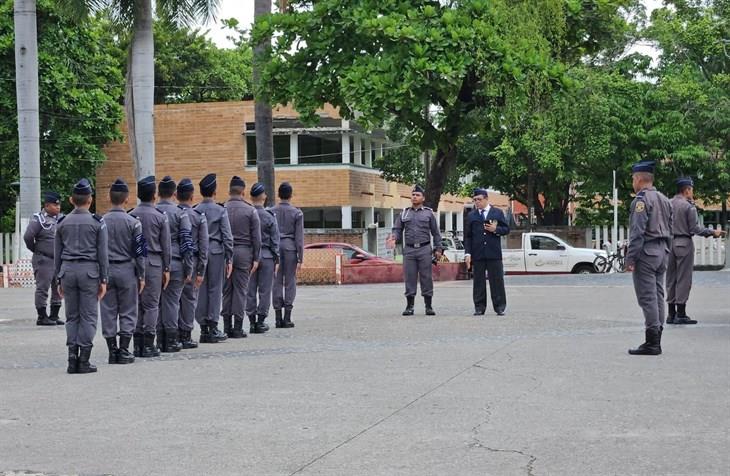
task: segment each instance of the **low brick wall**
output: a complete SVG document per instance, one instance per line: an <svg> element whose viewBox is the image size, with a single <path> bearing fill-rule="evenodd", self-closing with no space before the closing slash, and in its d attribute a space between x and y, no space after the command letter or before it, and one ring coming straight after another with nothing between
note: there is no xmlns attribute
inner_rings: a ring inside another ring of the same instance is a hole
<svg viewBox="0 0 730 476"><path fill-rule="evenodd" d="M364 230L360 229L345 230L343 229L305 229L304 236L304 241L305 245L315 243L333 242L346 243L363 248L363 236Z"/></svg>
<svg viewBox="0 0 730 476"><path fill-rule="evenodd" d="M399 263L393 263L391 264L375 264L371 265L361 264L354 265L342 264L342 284L396 283L397 282L403 282L403 266ZM432 267L433 277L434 281L450 281L462 279L467 279L467 275L466 268L464 263L441 263Z"/></svg>

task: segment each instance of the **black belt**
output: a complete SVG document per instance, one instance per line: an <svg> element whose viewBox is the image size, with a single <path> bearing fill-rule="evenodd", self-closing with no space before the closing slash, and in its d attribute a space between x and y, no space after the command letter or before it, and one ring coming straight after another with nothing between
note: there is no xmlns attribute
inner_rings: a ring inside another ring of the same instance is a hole
<svg viewBox="0 0 730 476"><path fill-rule="evenodd" d="M691 238L691 235L673 235L674 238L682 237Z"/></svg>
<svg viewBox="0 0 730 476"><path fill-rule="evenodd" d="M430 243L432 242L428 241L427 242L411 244L406 244L407 247L418 248L426 246L432 244Z"/></svg>
<svg viewBox="0 0 730 476"><path fill-rule="evenodd" d="M132 261L132 259L127 259L123 260L109 260L109 263L112 264L120 264L127 263Z"/></svg>

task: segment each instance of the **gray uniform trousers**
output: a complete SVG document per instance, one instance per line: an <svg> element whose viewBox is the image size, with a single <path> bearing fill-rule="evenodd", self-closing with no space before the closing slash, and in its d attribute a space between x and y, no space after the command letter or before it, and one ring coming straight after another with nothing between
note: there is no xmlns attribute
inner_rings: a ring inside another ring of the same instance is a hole
<svg viewBox="0 0 730 476"><path fill-rule="evenodd" d="M138 315L138 280L130 277L135 277L135 261L119 263L110 262L107 291L100 303L102 334L105 338L114 337L118 334L122 336L132 336L136 327Z"/></svg>
<svg viewBox="0 0 730 476"><path fill-rule="evenodd" d="M280 252L280 264L273 283L273 306L276 311L282 309L289 310L293 309L293 305L296 295L296 275L298 262L297 259L297 252L294 250L282 250Z"/></svg>
<svg viewBox="0 0 730 476"><path fill-rule="evenodd" d="M155 333L159 317L160 298L162 289L162 283L163 269L160 255L149 254L145 270L145 286L139 300L139 312L136 330L139 333Z"/></svg>
<svg viewBox="0 0 730 476"><path fill-rule="evenodd" d="M76 345L83 347L89 347L93 345L93 341L96 331L98 315L98 304L97 297L100 281L99 263L88 261L65 261L62 265L59 275L63 289L65 304L67 346Z"/></svg>
<svg viewBox="0 0 730 476"><path fill-rule="evenodd" d="M420 279L421 293L422 296L433 296L432 263L432 249L430 245L423 246L415 248L404 245L403 263L405 283L405 296L409 297L417 295L417 284Z"/></svg>
<svg viewBox="0 0 730 476"><path fill-rule="evenodd" d="M691 237L678 237L673 240L673 244L669 256L666 278L667 288L667 302L678 304L686 304L689 298L692 283L695 249Z"/></svg>
<svg viewBox="0 0 730 476"><path fill-rule="evenodd" d="M198 292L198 298L195 315L196 320L200 324L204 324L206 320L218 323L220 316L223 286L225 279L225 256L222 251L218 254L211 253L208 258L208 262L205 273L205 278Z"/></svg>
<svg viewBox="0 0 730 476"><path fill-rule="evenodd" d="M35 296L35 308L46 308L48 301L48 294L49 286L51 289L51 305L60 305L62 300L57 290L57 287L52 285L54 274L54 259L38 253L34 253L32 259L32 263L36 285Z"/></svg>
<svg viewBox="0 0 730 476"><path fill-rule="evenodd" d="M160 309L160 318L158 322L158 329L164 328L174 330L178 330L178 325L181 297L183 291L185 275L184 275L183 264L181 260L173 257L170 264L170 280L167 287L161 292Z"/></svg>
<svg viewBox="0 0 730 476"><path fill-rule="evenodd" d="M246 246L234 246L233 261L233 270L229 279L225 281L223 296L223 309L221 314L224 316L236 316L243 317L246 309L246 301L250 277L250 273L253 262L253 248Z"/></svg>
<svg viewBox="0 0 730 476"><path fill-rule="evenodd" d="M181 293L180 300L178 326L181 331L192 331L194 326L196 307L198 299L199 288L196 288L194 284L196 277L196 273L194 272L190 283L184 284ZM198 258L196 257L193 263L193 270L196 270L198 265Z"/></svg>
<svg viewBox="0 0 730 476"><path fill-rule="evenodd" d="M246 304L246 313L249 315L267 316L270 308L275 266L275 260L272 258L266 258L262 257L259 262L259 265L255 273L251 275L249 283Z"/></svg>
<svg viewBox="0 0 730 476"><path fill-rule="evenodd" d="M657 255L647 255L644 251L635 264L635 268L632 274L634 287L638 303L642 310L644 315L646 328L658 328L664 325L665 319L664 292L664 282L667 265L667 253L662 251Z"/></svg>

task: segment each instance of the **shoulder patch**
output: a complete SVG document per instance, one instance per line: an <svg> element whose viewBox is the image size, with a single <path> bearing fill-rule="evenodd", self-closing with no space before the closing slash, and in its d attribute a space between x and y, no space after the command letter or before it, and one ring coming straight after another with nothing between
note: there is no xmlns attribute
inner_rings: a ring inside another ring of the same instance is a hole
<svg viewBox="0 0 730 476"><path fill-rule="evenodd" d="M642 201L637 201L636 206L635 204L634 212L639 213L644 212L645 210L645 203Z"/></svg>
<svg viewBox="0 0 730 476"><path fill-rule="evenodd" d="M264 210L270 214L275 217L276 216L273 210L269 209L266 209Z"/></svg>
<svg viewBox="0 0 730 476"><path fill-rule="evenodd" d="M94 213L93 215L92 213L93 218L99 222L102 223L104 222L103 217L104 216L98 215Z"/></svg>
<svg viewBox="0 0 730 476"><path fill-rule="evenodd" d="M193 207L193 211L194 211L200 215L205 216L205 213L202 211L198 210L194 208Z"/></svg>
<svg viewBox="0 0 730 476"><path fill-rule="evenodd" d="M157 207L154 207L155 210L160 213L164 215L166 215L166 212L162 210Z"/></svg>
<svg viewBox="0 0 730 476"><path fill-rule="evenodd" d="M646 193L646 188L645 190L641 190L641 191L637 193L636 197L638 198L642 198L644 197Z"/></svg>
<svg viewBox="0 0 730 476"><path fill-rule="evenodd" d="M433 211L433 209L429 207L425 206L421 207L426 210Z"/></svg>
<svg viewBox="0 0 730 476"><path fill-rule="evenodd" d="M67 215L64 215L57 219L57 224L59 224L65 219Z"/></svg>

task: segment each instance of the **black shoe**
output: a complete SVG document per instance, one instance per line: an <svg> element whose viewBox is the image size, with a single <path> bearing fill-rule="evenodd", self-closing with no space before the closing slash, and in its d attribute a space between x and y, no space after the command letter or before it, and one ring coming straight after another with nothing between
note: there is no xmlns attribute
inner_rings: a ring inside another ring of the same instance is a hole
<svg viewBox="0 0 730 476"><path fill-rule="evenodd" d="M106 340L109 352L109 356L108 361L109 364L118 364L119 349L117 346L116 337L107 337Z"/></svg>
<svg viewBox="0 0 730 476"><path fill-rule="evenodd" d="M75 345L69 345L68 348L68 362L67 373L74 374L78 373L79 349L79 347Z"/></svg>
<svg viewBox="0 0 730 476"><path fill-rule="evenodd" d="M428 316L432 316L436 315L436 314L432 307L432 296L424 296L425 310L425 314Z"/></svg>
<svg viewBox="0 0 730 476"><path fill-rule="evenodd" d="M675 324L675 320L677 312L677 307L675 303L668 303L668 312L666 322L668 324Z"/></svg>
<svg viewBox="0 0 730 476"><path fill-rule="evenodd" d="M690 318L686 313L686 304L677 304L677 315L673 323L679 325L693 325L698 323L698 321Z"/></svg>
<svg viewBox="0 0 730 476"><path fill-rule="evenodd" d="M650 328L645 330L645 342L635 349L631 349L628 351L630 355L659 355L662 353L661 344L661 339L662 329Z"/></svg>
<svg viewBox="0 0 730 476"><path fill-rule="evenodd" d="M480 309L475 309L473 316L480 316L485 314L486 310Z"/></svg>
<svg viewBox="0 0 730 476"><path fill-rule="evenodd" d="M78 369L77 373L82 374L92 373L97 372L97 368L89 362L91 351L93 346L86 347L81 347L79 353Z"/></svg>
<svg viewBox="0 0 730 476"><path fill-rule="evenodd" d="M283 327L286 328L294 328L295 324L291 321L291 317L292 309L286 309L284 312L283 323Z"/></svg>
<svg viewBox="0 0 730 476"><path fill-rule="evenodd" d="M499 309L495 311L498 316L504 316L505 314L505 310L503 309Z"/></svg>
<svg viewBox="0 0 730 476"><path fill-rule="evenodd" d="M405 309L402 313L403 316L410 316L414 315L414 304L415 300L414 296L408 296L406 297L407 301L407 305Z"/></svg>
<svg viewBox="0 0 730 476"><path fill-rule="evenodd" d="M167 346L165 329L162 327L158 327L156 333L156 343L155 347L159 350L160 353L167 352Z"/></svg>
<svg viewBox="0 0 730 476"><path fill-rule="evenodd" d="M61 304L51 304L50 308L51 310L49 318L55 321L56 325L65 325L64 321L59 318L59 314L61 306Z"/></svg>
<svg viewBox="0 0 730 476"><path fill-rule="evenodd" d="M46 307L37 307L37 317L36 326L56 326L56 322L50 318L47 314Z"/></svg>
<svg viewBox="0 0 730 476"><path fill-rule="evenodd" d="M227 339L227 335L219 330L217 327L217 323L210 321L206 321L207 324L201 325L201 334L200 343L217 343L225 341Z"/></svg>
<svg viewBox="0 0 730 476"><path fill-rule="evenodd" d="M119 347L116 364L129 364L134 363L135 359L134 355L130 353L128 349L131 338L127 335L119 335Z"/></svg>
<svg viewBox="0 0 730 476"><path fill-rule="evenodd" d="M279 309L275 311L275 327L278 328L283 328L283 322L282 311L283 310Z"/></svg>
<svg viewBox="0 0 730 476"><path fill-rule="evenodd" d="M141 357L145 358L156 357L160 357L160 351L156 348L154 344L155 340L155 333L144 333L144 342L141 354Z"/></svg>
<svg viewBox="0 0 730 476"><path fill-rule="evenodd" d="M192 335L191 331L180 330L179 333L181 343L183 349L192 349L198 347L198 343L192 339Z"/></svg>
<svg viewBox="0 0 730 476"><path fill-rule="evenodd" d="M143 334L137 333L133 333L133 355L136 357L142 357L142 351L144 344L144 338Z"/></svg>
<svg viewBox="0 0 730 476"><path fill-rule="evenodd" d="M182 350L182 346L179 340L178 333L178 329L165 329L165 352L173 353L178 352Z"/></svg>
<svg viewBox="0 0 730 476"><path fill-rule="evenodd" d="M243 318L238 316L234 316L234 321L233 328L226 333L229 338L235 339L246 338L247 336L246 332L243 329Z"/></svg>
<svg viewBox="0 0 730 476"><path fill-rule="evenodd" d="M234 318L236 316L222 316L223 318L223 331L227 336L232 337L231 332L234 326L233 324Z"/></svg>
<svg viewBox="0 0 730 476"><path fill-rule="evenodd" d="M270 328L265 322L265 320L267 316L263 315L258 315L257 321L256 324L257 333L263 333L267 332L271 329Z"/></svg>

